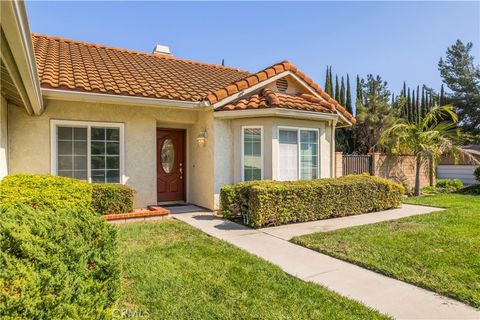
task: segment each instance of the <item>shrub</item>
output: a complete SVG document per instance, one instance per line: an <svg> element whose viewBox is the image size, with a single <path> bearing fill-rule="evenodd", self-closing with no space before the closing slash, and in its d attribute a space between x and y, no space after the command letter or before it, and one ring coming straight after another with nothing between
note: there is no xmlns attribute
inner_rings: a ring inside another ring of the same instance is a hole
<svg viewBox="0 0 480 320"><path fill-rule="evenodd" d="M35 208L49 208L55 211L68 208L75 209L89 209L91 202L92 186L87 182L75 179L50 175L28 174L15 174L6 176L0 183L0 204L4 207L14 207L19 204L23 204Z"/></svg>
<svg viewBox="0 0 480 320"><path fill-rule="evenodd" d="M476 180L480 182L480 166L476 167L474 171L474 175L476 179Z"/></svg>
<svg viewBox="0 0 480 320"><path fill-rule="evenodd" d="M100 214L124 213L133 211L133 199L135 194L134 190L126 186L114 184L93 184L92 201L92 206L93 210Z"/></svg>
<svg viewBox="0 0 480 320"><path fill-rule="evenodd" d="M401 203L404 191L402 186L386 179L364 175L348 176L335 179L322 179L303 181L256 181L223 187L221 191L221 206L222 214L227 218L234 218L240 216L244 216L246 224L255 227L279 225L289 223L302 222L364 213L398 207Z"/></svg>
<svg viewBox="0 0 480 320"><path fill-rule="evenodd" d="M436 185L437 188L456 189L454 190L459 189L463 187L463 184L461 180L459 179L438 179Z"/></svg>
<svg viewBox="0 0 480 320"><path fill-rule="evenodd" d="M14 208L1 208L0 214L0 313L3 319L111 319L114 306L120 295L119 266L116 237L116 230L110 226L100 217L87 210L79 209L59 210L55 211L48 209L37 210L24 206Z"/></svg>
<svg viewBox="0 0 480 320"><path fill-rule="evenodd" d="M471 185L466 187L459 190L458 193L463 194L476 195L480 195L480 184L474 184L476 185Z"/></svg>
<svg viewBox="0 0 480 320"><path fill-rule="evenodd" d="M422 193L428 195L444 193L449 193L454 192L462 188L463 187L463 183L458 179L438 179L436 185L434 186L429 186L422 188Z"/></svg>

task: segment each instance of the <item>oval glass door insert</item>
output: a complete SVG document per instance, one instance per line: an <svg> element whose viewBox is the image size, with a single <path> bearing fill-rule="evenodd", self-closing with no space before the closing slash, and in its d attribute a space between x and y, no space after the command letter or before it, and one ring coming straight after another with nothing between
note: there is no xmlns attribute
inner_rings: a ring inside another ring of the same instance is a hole
<svg viewBox="0 0 480 320"><path fill-rule="evenodd" d="M168 138L164 140L161 150L161 162L163 170L167 173L169 173L172 171L174 163L174 147L171 139L169 138Z"/></svg>

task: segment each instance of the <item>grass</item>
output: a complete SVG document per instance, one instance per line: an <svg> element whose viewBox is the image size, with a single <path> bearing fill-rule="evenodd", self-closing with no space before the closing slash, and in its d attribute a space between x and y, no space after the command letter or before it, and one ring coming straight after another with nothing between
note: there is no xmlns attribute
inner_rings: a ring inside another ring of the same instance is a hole
<svg viewBox="0 0 480 320"><path fill-rule="evenodd" d="M158 223L136 223L119 227L121 261L123 265L122 283L123 293L118 310L124 315L138 315L153 319L353 319L385 319L386 317L358 303L343 297L313 283L308 283L287 275L278 267L224 242L211 237L181 222L174 220Z"/></svg>
<svg viewBox="0 0 480 320"><path fill-rule="evenodd" d="M408 217L398 220L344 229L326 233L320 233L294 238L293 242L323 253L354 263L389 276L414 284L480 308L480 195L439 194L408 199L408 203L446 207L446 210L425 215Z"/></svg>

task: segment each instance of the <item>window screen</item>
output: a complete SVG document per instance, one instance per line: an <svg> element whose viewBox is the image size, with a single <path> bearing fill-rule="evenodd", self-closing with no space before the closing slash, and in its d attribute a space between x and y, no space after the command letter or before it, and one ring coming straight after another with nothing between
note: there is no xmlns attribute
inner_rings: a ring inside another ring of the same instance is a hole
<svg viewBox="0 0 480 320"><path fill-rule="evenodd" d="M244 128L243 133L243 173L244 181L257 180L262 180L262 128Z"/></svg>

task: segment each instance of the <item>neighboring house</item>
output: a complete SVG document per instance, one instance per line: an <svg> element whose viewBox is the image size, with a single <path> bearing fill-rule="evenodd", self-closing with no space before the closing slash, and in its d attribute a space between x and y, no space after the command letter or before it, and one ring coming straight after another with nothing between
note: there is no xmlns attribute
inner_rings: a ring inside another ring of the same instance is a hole
<svg viewBox="0 0 480 320"><path fill-rule="evenodd" d="M479 182L475 180L474 172L475 168L480 165L480 145L470 145L462 147L463 153L456 162L452 157L443 157L440 162L437 169L437 174L438 178L460 179L465 185L469 185L474 184Z"/></svg>
<svg viewBox="0 0 480 320"><path fill-rule="evenodd" d="M4 51L2 45L2 73L16 69L26 88L19 88L18 96L12 92L15 82L2 80L2 129L1 134L3 158L8 160L8 173L48 173L99 182L123 183L137 190L136 207L142 207L159 202L187 202L211 209L217 208L220 188L224 185L254 179L294 180L333 177L335 173L335 128L353 125L355 119L306 75L289 62L278 63L254 74L239 69L175 58L163 46L157 46L155 53L145 53L43 35L33 34L30 41L26 40L29 31L25 19L16 20L23 23L23 34L13 34L7 42L18 66L4 68ZM37 69L27 63L35 58ZM4 6L18 7L20 3L15 2ZM2 38L4 24L2 11ZM8 145L3 145L7 135Z"/></svg>

